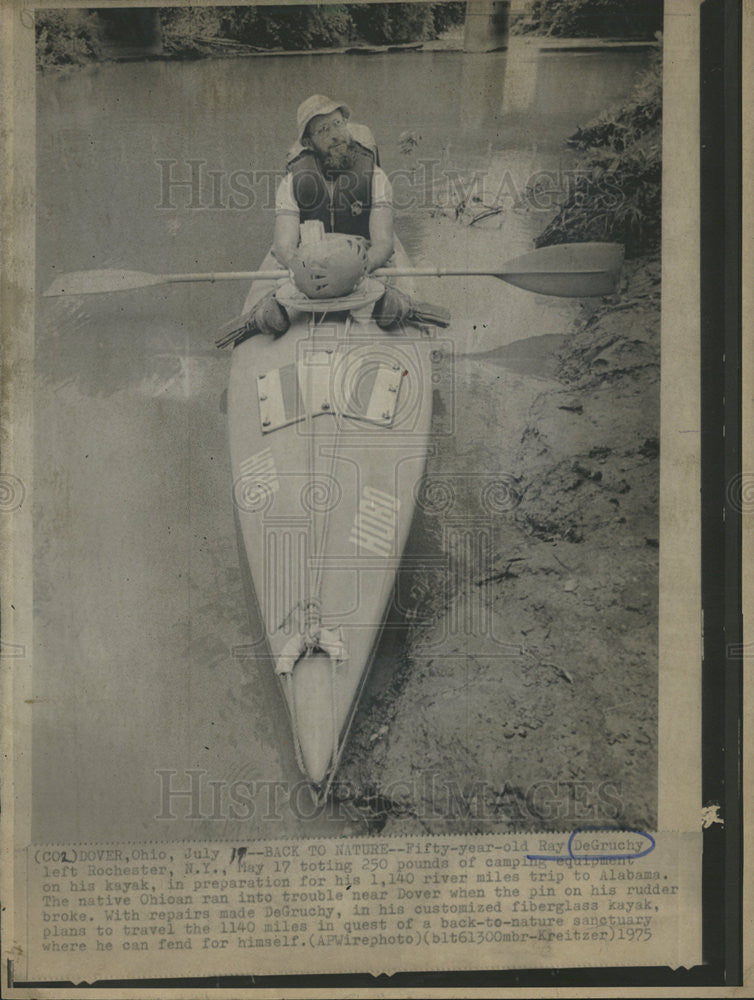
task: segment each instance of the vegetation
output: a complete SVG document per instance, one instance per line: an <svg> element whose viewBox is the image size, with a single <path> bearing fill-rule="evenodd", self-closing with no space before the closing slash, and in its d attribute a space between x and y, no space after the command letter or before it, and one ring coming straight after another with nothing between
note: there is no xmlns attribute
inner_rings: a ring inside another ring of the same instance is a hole
<svg viewBox="0 0 754 1000"><path fill-rule="evenodd" d="M456 26L464 23L466 14L466 2L456 2L452 0L452 2L440 3L435 3L431 5L434 19L434 28L437 36Z"/></svg>
<svg viewBox="0 0 754 1000"><path fill-rule="evenodd" d="M605 114L577 130L569 140L569 144L582 150L592 147L609 145L619 153L639 139L660 129L662 114L662 68L661 55L657 53L649 69L637 80L630 101L614 112Z"/></svg>
<svg viewBox="0 0 754 1000"><path fill-rule="evenodd" d="M655 252L660 246L662 161L661 132L662 71L659 52L651 67L639 80L630 101L613 113L604 115L578 130L568 141L583 151L572 185L554 218L535 241L536 246L593 240L621 242L625 245L627 258Z"/></svg>
<svg viewBox="0 0 754 1000"><path fill-rule="evenodd" d="M281 6L200 7L164 8L160 10L164 44L167 51L174 54L188 56L204 54L219 42L232 42L258 50L292 47L306 49L338 45L349 35L351 27L347 12L342 5L323 8L317 4L307 8L295 6L286 9Z"/></svg>
<svg viewBox="0 0 754 1000"><path fill-rule="evenodd" d="M180 54L186 57L197 57L211 53L211 46L214 40L222 34L219 8L192 6L160 10L160 17L164 51L168 54Z"/></svg>
<svg viewBox="0 0 754 1000"><path fill-rule="evenodd" d="M413 3L347 4L231 7L178 9L162 9L161 16L164 32L170 37L177 22L189 28L191 13L211 14L215 21L211 34L262 49L307 49L356 43L393 44L433 38L453 24L462 22L465 15L465 3ZM209 26L205 22L204 35Z"/></svg>
<svg viewBox="0 0 754 1000"><path fill-rule="evenodd" d="M225 51L290 49L301 50L364 44L378 45L395 44L435 38L450 27L463 22L465 15L465 2L416 3L264 5L206 7L200 6L159 8L165 55L169 57L195 57L221 54ZM44 67L67 64L80 64L103 58L103 30L101 16L92 11L37 11L36 22L38 64ZM128 19L138 14L118 9L119 31L128 34Z"/></svg>
<svg viewBox="0 0 754 1000"><path fill-rule="evenodd" d="M403 5L384 4L351 5L351 17L358 36L372 44L397 44L428 39L436 36L434 21L433 6L429 4Z"/></svg>
<svg viewBox="0 0 754 1000"><path fill-rule="evenodd" d="M657 31L662 31L663 0L531 0L525 13L513 26L515 33L532 33L562 37L608 37L628 39L652 39Z"/></svg>
<svg viewBox="0 0 754 1000"><path fill-rule="evenodd" d="M100 22L96 16L84 10L38 10L35 16L36 50L38 66L45 67L60 65L81 65L99 58L101 54L102 36Z"/></svg>

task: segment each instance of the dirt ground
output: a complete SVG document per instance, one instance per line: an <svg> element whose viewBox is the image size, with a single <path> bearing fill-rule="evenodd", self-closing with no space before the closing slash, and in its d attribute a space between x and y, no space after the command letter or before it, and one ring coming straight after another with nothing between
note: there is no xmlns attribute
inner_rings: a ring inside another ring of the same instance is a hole
<svg viewBox="0 0 754 1000"><path fill-rule="evenodd" d="M374 672L362 699L339 775L339 795L356 801L373 829L392 834L551 829L618 823L652 829L657 817L657 615L658 589L660 280L658 259L627 262L618 294L585 307L569 330L515 342L482 355L455 358L435 396L436 420L446 420L453 409L455 434L438 437L437 453L430 458L416 536L446 559L446 569L430 566L415 572L403 612L410 625L387 668Z"/></svg>

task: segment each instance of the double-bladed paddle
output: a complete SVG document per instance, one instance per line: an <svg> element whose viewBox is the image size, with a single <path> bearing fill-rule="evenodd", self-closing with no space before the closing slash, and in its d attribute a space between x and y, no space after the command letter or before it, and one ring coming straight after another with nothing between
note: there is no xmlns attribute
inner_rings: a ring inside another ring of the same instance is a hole
<svg viewBox="0 0 754 1000"><path fill-rule="evenodd" d="M442 268L433 266L409 268L380 268L371 273L376 277L399 277L493 276L517 287L540 294L579 298L604 296L615 291L623 258L623 248L620 244L589 242L563 244L541 248L508 261L496 267L480 268ZM288 277L287 270L170 274L157 274L130 270L107 269L71 272L59 276L43 294L48 297L116 292L174 283L277 279Z"/></svg>

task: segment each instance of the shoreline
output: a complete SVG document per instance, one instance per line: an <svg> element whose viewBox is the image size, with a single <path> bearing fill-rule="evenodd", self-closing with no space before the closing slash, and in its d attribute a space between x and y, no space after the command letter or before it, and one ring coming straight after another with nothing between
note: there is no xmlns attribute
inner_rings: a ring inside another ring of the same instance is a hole
<svg viewBox="0 0 754 1000"><path fill-rule="evenodd" d="M508 50L512 45L525 46L534 52L549 53L571 52L580 54L610 50L616 52L658 49L662 44L655 40L594 39L582 38L552 38L547 36L513 35L509 44L481 53L465 53L462 40L455 38L380 45L357 44L334 47L303 49L262 49L225 39L196 39L196 46L204 51L150 52L142 49L107 47L102 56L78 64L64 63L38 67L38 71L46 73L67 72L103 65L136 62L190 62L206 59L230 59L346 55L368 56L411 52L442 53L462 53L475 58Z"/></svg>
<svg viewBox="0 0 754 1000"><path fill-rule="evenodd" d="M515 342L487 356L456 358L456 405L466 415L462 427L428 464L427 479L487 475L510 485L509 501L501 492L485 559L447 546L455 531L441 511L421 511L421 530L451 562L449 590L428 569L416 572L414 611L402 652L388 657L368 681L339 774L342 790L367 816L371 831L394 835L569 828L585 821L652 825L656 821L658 565L660 258L648 257L627 261L620 293L585 307L568 329L540 344ZM484 515L485 504L463 487L464 516L471 521ZM457 623L481 618L488 628L457 635ZM496 424L507 428L496 444L484 430ZM547 807L542 788L560 789ZM588 789L579 801L576 786Z"/></svg>

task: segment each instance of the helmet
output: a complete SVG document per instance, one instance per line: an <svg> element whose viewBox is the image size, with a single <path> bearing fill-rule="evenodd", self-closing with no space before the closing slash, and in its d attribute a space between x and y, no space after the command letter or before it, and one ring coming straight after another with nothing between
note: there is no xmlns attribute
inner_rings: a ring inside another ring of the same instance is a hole
<svg viewBox="0 0 754 1000"><path fill-rule="evenodd" d="M314 244L298 246L290 262L290 267L297 288L311 299L325 299L341 297L350 294L367 271L367 241L362 237L333 233L325 235L324 239Z"/></svg>

